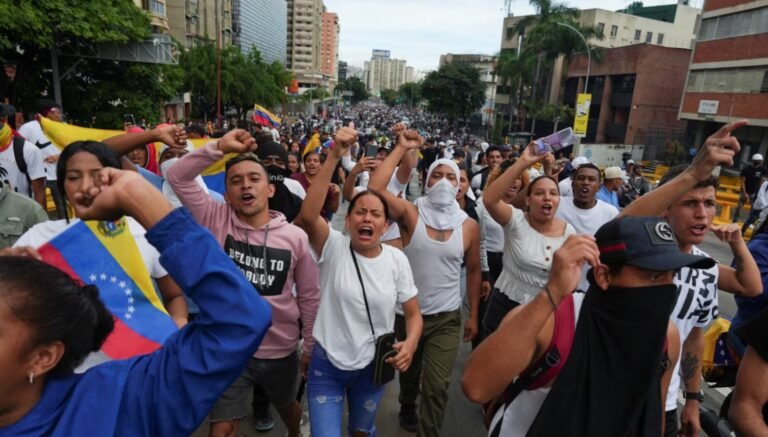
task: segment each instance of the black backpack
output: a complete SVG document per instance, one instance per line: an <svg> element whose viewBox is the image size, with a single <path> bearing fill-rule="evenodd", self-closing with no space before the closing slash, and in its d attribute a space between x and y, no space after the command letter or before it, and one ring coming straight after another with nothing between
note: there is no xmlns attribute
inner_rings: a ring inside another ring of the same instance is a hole
<svg viewBox="0 0 768 437"><path fill-rule="evenodd" d="M25 143L25 139L18 136L13 136L13 151L17 166L20 172L24 174L28 183L28 187L29 191L28 195L32 195L31 188L31 179L29 178L27 164L25 160L23 151Z"/></svg>

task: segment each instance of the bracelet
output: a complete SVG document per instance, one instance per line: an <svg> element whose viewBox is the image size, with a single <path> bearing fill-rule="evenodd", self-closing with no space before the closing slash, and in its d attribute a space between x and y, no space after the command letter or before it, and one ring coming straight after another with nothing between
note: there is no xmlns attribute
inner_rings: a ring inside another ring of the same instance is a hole
<svg viewBox="0 0 768 437"><path fill-rule="evenodd" d="M550 291L547 286L544 286L544 289L549 300L553 308L553 311L557 312L557 305L554 300Z"/></svg>

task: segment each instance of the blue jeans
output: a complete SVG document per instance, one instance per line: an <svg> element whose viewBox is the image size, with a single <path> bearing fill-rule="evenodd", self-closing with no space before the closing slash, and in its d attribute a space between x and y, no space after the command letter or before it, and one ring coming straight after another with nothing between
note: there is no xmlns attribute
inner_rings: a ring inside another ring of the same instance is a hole
<svg viewBox="0 0 768 437"><path fill-rule="evenodd" d="M348 423L349 436L355 431L367 432L369 436L376 437L375 418L384 390L384 386L378 386L373 383L373 362L363 369L350 371L337 369L330 361L325 350L316 342L313 352L308 374L307 391L311 432L313 437L339 437L342 433L342 422L345 396L348 397L349 412Z"/></svg>

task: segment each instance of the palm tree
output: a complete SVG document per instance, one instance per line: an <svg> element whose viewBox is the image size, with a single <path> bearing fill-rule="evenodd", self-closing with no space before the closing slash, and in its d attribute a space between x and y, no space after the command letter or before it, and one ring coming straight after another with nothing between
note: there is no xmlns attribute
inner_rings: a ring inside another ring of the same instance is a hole
<svg viewBox="0 0 768 437"><path fill-rule="evenodd" d="M522 91L524 87L531 84L533 77L533 67L535 55L531 50L523 50L518 53L510 50L506 50L501 52L496 62L495 73L499 79L499 85L510 87L509 98L509 125L511 130L513 123L513 94L510 89L516 86L518 90L515 102L519 109L522 99Z"/></svg>

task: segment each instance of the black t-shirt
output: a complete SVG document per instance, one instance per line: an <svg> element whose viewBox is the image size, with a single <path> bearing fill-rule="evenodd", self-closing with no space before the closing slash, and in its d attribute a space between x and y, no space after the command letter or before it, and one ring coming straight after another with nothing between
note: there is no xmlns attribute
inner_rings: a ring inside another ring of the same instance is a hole
<svg viewBox="0 0 768 437"><path fill-rule="evenodd" d="M745 177L745 189L747 193L751 195L756 193L760 187L761 183L761 178L766 174L766 170L762 165L755 167L754 165L750 165L744 168L741 172L741 177Z"/></svg>
<svg viewBox="0 0 768 437"><path fill-rule="evenodd" d="M422 167L424 171L427 171L429 167L437 158L438 152L438 148L431 147L423 150L422 155L423 156L422 163Z"/></svg>
<svg viewBox="0 0 768 437"><path fill-rule="evenodd" d="M754 349L761 356L764 361L768 362L768 309L765 309L737 329L736 333L743 341Z"/></svg>

